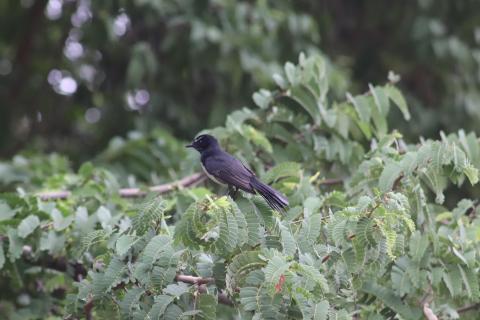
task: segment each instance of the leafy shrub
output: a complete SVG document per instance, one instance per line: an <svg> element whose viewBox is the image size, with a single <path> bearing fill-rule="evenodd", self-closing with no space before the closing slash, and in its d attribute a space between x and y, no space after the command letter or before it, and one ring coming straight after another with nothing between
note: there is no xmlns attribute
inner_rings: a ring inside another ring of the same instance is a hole
<svg viewBox="0 0 480 320"><path fill-rule="evenodd" d="M338 101L328 90L335 73L323 57L300 55L298 64L287 63L283 72L272 75L277 87L273 90L262 89L252 96L257 108L238 110L227 116L226 125L211 130L231 152L252 166L260 177L287 195L291 205L286 215L274 212L257 196L242 195L235 199L216 195L204 187L179 188L168 194L147 197L142 204L120 197L117 177L101 165L84 164L76 174L69 169L55 170L40 188L64 188L72 191L66 199L55 202L45 201L20 189L15 192L2 194L0 199L2 288L0 310L10 318L81 317L144 319L214 318L271 319L420 319L426 303L443 319L475 318L474 306L479 302L479 223L475 200L464 199L451 209L445 207L446 189L478 183L479 139L472 133L442 135L440 140L422 140L409 145L396 130L390 130L386 119L391 108L398 108L407 120L410 116L405 100L393 82L370 87L367 93L355 96L347 93L344 101ZM129 147L146 151L150 145L142 141Z"/></svg>

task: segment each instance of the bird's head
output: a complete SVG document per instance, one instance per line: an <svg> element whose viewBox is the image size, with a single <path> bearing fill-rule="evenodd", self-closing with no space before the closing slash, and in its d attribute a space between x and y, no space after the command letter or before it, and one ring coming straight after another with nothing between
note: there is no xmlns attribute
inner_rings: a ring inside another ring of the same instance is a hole
<svg viewBox="0 0 480 320"><path fill-rule="evenodd" d="M212 136L207 134L202 134L204 135L200 135L193 140L191 144L185 146L188 147L186 148L190 147L195 149L200 152L214 148L219 146L218 142L215 137Z"/></svg>

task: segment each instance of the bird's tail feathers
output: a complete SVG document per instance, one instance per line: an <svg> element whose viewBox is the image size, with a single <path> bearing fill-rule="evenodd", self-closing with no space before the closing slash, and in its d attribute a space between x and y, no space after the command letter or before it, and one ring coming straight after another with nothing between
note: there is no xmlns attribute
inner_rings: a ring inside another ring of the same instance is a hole
<svg viewBox="0 0 480 320"><path fill-rule="evenodd" d="M287 208L289 204L287 198L282 194L271 187L269 185L265 184L256 178L253 178L250 184L253 188L257 192L265 199L272 209L282 212Z"/></svg>

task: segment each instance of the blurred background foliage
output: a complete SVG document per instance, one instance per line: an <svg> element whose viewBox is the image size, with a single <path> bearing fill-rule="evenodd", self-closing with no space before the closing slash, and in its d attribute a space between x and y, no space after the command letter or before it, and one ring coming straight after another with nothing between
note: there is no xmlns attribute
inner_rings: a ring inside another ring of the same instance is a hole
<svg viewBox="0 0 480 320"><path fill-rule="evenodd" d="M200 130L222 124L230 111L252 104L251 97L256 88L270 86L271 74L278 72L285 61L296 61L300 52L323 54L331 60L337 71L331 80L332 94L343 94L347 88L356 94L368 91L368 83L385 83L390 69L402 77L399 86L407 97L412 113L412 122L394 122L412 136L438 137L438 131L454 132L460 128L480 132L476 124L480 119L480 52L479 1L418 0L408 3L379 1L308 1L158 0L112 1L65 0L5 0L0 3L0 157L5 159L27 149L30 153L56 151L70 156L75 166L95 156L110 163L138 155L128 141L157 142L158 147L180 156L184 155L176 138L189 140ZM166 156L162 163L156 155L141 159L146 165L135 168L135 175L151 181L150 168L171 168ZM399 111L390 116L400 119ZM132 168L117 167L130 173Z"/></svg>

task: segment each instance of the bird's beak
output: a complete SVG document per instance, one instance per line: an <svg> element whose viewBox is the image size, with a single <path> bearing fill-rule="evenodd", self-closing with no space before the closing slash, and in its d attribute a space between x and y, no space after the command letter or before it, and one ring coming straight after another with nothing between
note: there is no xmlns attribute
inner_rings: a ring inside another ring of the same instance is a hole
<svg viewBox="0 0 480 320"><path fill-rule="evenodd" d="M184 147L189 148L193 148L193 145L191 144L187 145Z"/></svg>

